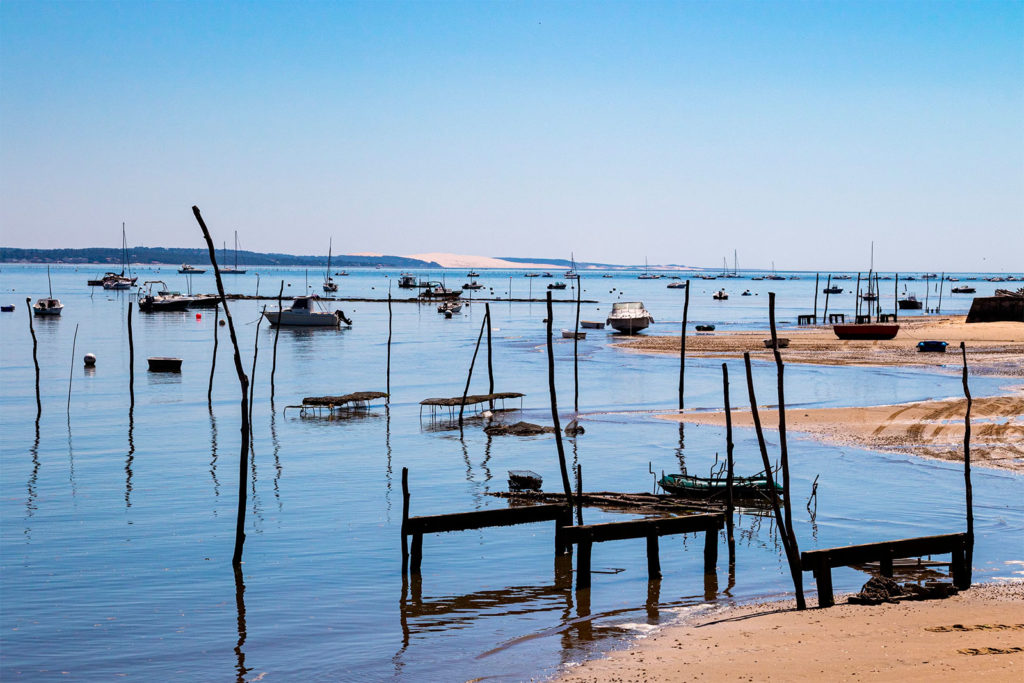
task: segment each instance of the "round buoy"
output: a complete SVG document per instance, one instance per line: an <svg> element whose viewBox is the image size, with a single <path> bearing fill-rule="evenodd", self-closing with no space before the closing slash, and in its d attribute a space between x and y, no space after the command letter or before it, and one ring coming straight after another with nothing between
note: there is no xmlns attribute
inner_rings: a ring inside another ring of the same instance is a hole
<svg viewBox="0 0 1024 683"><path fill-rule="evenodd" d="M200 320L202 318L202 314L197 312L195 318L196 316L196 320Z"/></svg>
<svg viewBox="0 0 1024 683"><path fill-rule="evenodd" d="M87 353L84 357L84 362L86 367L91 367L95 366L96 360L96 355L92 353Z"/></svg>
<svg viewBox="0 0 1024 683"><path fill-rule="evenodd" d="M219 321L219 325L222 326L224 326L226 323L226 321L222 319Z"/></svg>

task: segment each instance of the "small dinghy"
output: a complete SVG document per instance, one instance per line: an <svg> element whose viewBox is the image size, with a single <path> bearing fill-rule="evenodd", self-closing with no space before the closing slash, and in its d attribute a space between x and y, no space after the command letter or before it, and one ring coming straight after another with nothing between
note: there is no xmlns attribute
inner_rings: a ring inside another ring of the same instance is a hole
<svg viewBox="0 0 1024 683"><path fill-rule="evenodd" d="M667 492L674 495L695 498L712 498L726 495L727 481L725 477L712 478L681 474L669 474L663 476L658 483ZM733 477L733 491L735 497L750 498L763 494L767 495L771 491L766 477L761 476L751 477ZM781 494L782 486L775 482L775 489Z"/></svg>
<svg viewBox="0 0 1024 683"><path fill-rule="evenodd" d="M163 357L150 357L147 359L150 372L180 372L183 360L181 358Z"/></svg>

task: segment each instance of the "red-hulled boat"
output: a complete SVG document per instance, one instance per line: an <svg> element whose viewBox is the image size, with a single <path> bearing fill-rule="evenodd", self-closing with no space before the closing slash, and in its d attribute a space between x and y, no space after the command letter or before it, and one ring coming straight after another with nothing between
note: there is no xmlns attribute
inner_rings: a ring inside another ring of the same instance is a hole
<svg viewBox="0 0 1024 683"><path fill-rule="evenodd" d="M852 324L839 324L833 325L833 330L839 339L850 340L885 340L892 339L897 335L900 325L896 323L854 323Z"/></svg>

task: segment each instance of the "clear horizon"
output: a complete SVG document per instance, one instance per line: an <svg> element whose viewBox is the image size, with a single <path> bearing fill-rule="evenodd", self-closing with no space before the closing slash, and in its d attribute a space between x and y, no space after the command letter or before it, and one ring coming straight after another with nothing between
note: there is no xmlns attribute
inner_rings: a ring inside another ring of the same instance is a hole
<svg viewBox="0 0 1024 683"><path fill-rule="evenodd" d="M22 248L82 248L120 241L120 222L126 221L129 243L203 247L190 207L199 204L218 244L238 230L242 248L262 252L325 254L332 236L336 253L536 255L609 263L676 263L713 268L738 248L741 269L867 270L872 240L877 270L1018 272L1024 246L1024 2L772 2L472 3L4 2L0 11L0 244Z"/></svg>

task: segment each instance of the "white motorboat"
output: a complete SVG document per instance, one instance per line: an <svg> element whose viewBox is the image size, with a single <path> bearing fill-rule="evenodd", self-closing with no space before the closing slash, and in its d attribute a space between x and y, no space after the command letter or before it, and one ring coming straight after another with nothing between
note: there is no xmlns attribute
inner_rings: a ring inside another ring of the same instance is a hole
<svg viewBox="0 0 1024 683"><path fill-rule="evenodd" d="M332 312L314 310L314 297L308 296L301 296L294 299L291 306L281 311L264 311L264 316L272 326L321 327L337 327L343 322L348 325L352 324L350 320L345 317L343 311L337 310Z"/></svg>
<svg viewBox="0 0 1024 683"><path fill-rule="evenodd" d="M138 307L141 312L160 312L185 311L194 300L190 297L183 296L178 292L168 291L166 283L158 280L146 281L142 284L148 287L145 294L140 290L138 300ZM152 284L163 284L163 288L154 295Z"/></svg>
<svg viewBox="0 0 1024 683"><path fill-rule="evenodd" d="M39 298L32 308L35 316L58 316L62 313L63 306L59 299L51 298Z"/></svg>
<svg viewBox="0 0 1024 683"><path fill-rule="evenodd" d="M616 331L626 334L632 334L648 327L654 320L650 313L645 309L642 302L615 302L612 306L612 310L605 322Z"/></svg>
<svg viewBox="0 0 1024 683"><path fill-rule="evenodd" d="M713 294L713 299L718 300L727 300L730 296L723 290L725 289L720 289L718 293Z"/></svg>
<svg viewBox="0 0 1024 683"><path fill-rule="evenodd" d="M462 307L462 303L457 301L447 301L442 303L437 307L437 311L443 314L448 313L457 314L461 312Z"/></svg>
<svg viewBox="0 0 1024 683"><path fill-rule="evenodd" d="M50 279L50 269L47 265L47 272L49 291L49 296L46 298L39 298L33 308L33 312L35 316L60 316L63 309L63 305L60 300L53 297L52 292L52 283Z"/></svg>

